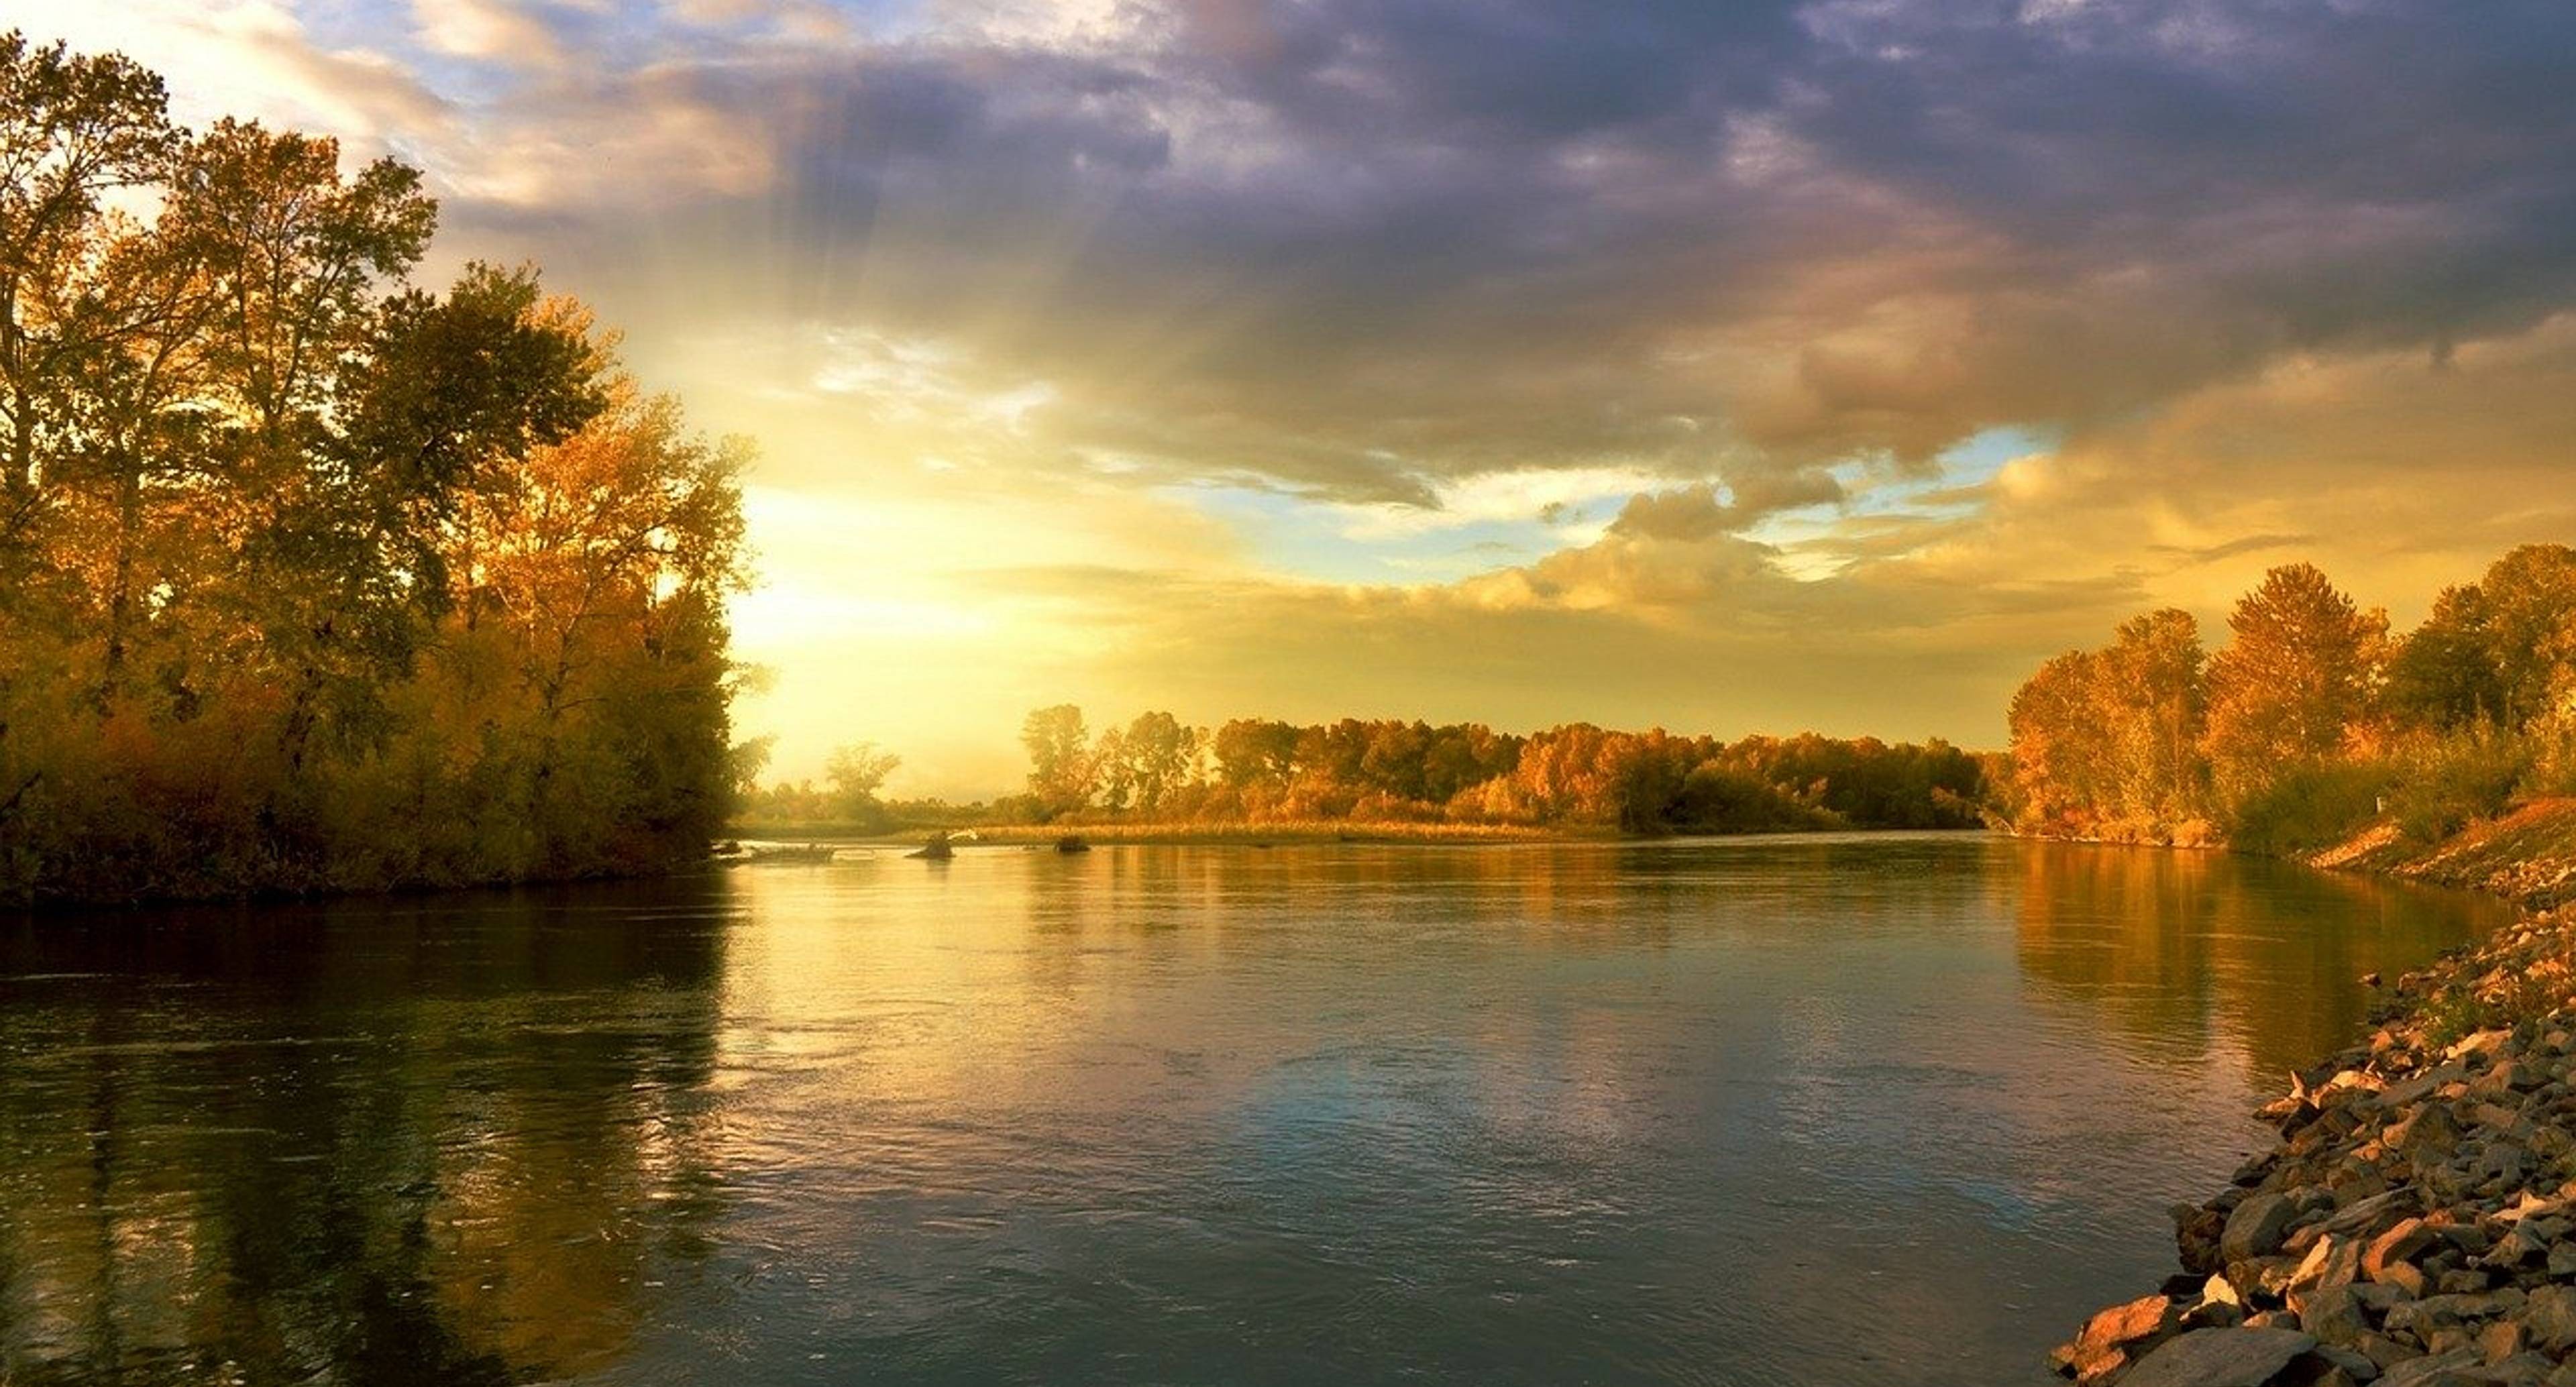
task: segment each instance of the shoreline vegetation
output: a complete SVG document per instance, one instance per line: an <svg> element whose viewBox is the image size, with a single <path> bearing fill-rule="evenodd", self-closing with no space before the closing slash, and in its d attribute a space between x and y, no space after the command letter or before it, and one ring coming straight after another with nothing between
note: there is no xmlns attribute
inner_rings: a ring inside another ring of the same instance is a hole
<svg viewBox="0 0 2576 1387"><path fill-rule="evenodd" d="M2211 653L2190 613L2167 608L2122 622L2106 647L2066 652L2044 663L2010 700L2008 768L1995 779L1994 808L2016 831L2042 837L2184 846L2226 846L2263 855L2308 858L2337 851L2361 834L2381 835L2373 860L2395 861L2525 805L2576 797L2576 548L2528 544L2499 557L2476 582L2443 589L2420 627L2398 636L2383 611L2363 610L2311 564L2277 566L2229 614L2229 643Z"/></svg>
<svg viewBox="0 0 2576 1387"><path fill-rule="evenodd" d="M971 805L881 799L878 792L900 760L869 742L844 747L832 757L824 782L756 784L758 755L742 766L741 810L730 826L739 837L858 837L939 832L1055 838L1074 833L1104 841L1378 840L1451 842L1886 829L1965 829L1989 826L1988 799L1999 761L1934 740L1921 744L1803 735L1736 739L1569 724L1522 736L1470 724L1345 718L1325 725L1238 718L1216 727L1194 727L1158 710L1092 735L1079 707L1067 704L1032 711L1020 734L1030 762L1025 792Z"/></svg>
<svg viewBox="0 0 2576 1387"><path fill-rule="evenodd" d="M119 55L92 57L0 35L0 396L0 904L257 897L494 884L638 873L701 860L731 805L727 599L745 580L740 478L749 445L693 436L672 399L648 395L618 362L616 336L576 300L542 291L535 268L472 264L442 293L410 285L439 216L417 170L385 158L348 171L335 141L228 119L196 132L171 121L162 80Z"/></svg>
<svg viewBox="0 0 2576 1387"><path fill-rule="evenodd" d="M2236 642L2205 665L2187 615L2166 611L2122 625L2113 646L2050 661L2014 701L2013 818L2025 833L2232 848L2499 895L2527 907L2520 923L2403 978L2384 997L2369 1038L2291 1077L2290 1092L2260 1113L2281 1135L2212 1199L2174 1208L2180 1271L2154 1293L2098 1312L2052 1355L2055 1368L2087 1387L2571 1387L2576 1381L2576 755L2576 552L2532 545L2501 558L2477 585L2447 589L2417 632L2391 640L2384 615L2359 612L2312 568L2276 569L2230 620Z"/></svg>
<svg viewBox="0 0 2576 1387"><path fill-rule="evenodd" d="M1080 825L978 822L956 829L903 829L877 832L851 822L736 822L732 827L736 842L766 844L839 844L854 847L915 847L942 833L957 845L1051 845L1072 837L1092 843L1167 846L1263 846L1336 842L1369 843L1481 844L1488 843L1615 841L1625 837L1614 830L1498 825L1459 825L1349 820L1254 823L1123 822Z"/></svg>

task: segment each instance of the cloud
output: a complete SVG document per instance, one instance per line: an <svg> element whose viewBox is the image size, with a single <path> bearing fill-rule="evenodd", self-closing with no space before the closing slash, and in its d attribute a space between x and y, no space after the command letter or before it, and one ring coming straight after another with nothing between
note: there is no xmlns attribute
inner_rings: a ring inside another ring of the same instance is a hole
<svg viewBox="0 0 2576 1387"><path fill-rule="evenodd" d="M1990 736L2016 668L2152 599L2215 614L2267 563L2311 555L2398 611L2511 543L2576 531L2566 491L2576 324L2575 7L2396 0L2109 0L1965 6L1946 0L1495 0L1136 0L1066 5L980 0L847 10L683 0L655 8L477 0L64 7L0 0L13 23L136 52L192 103L322 126L429 168L458 253L536 258L631 329L630 351L711 423L764 434L770 483L824 497L885 495L951 528L919 558L1041 549L1058 585L1005 597L959 560L907 612L981 596L1104 636L1013 659L1016 679L1134 690L1159 677L1240 702L1271 676L1308 703L1471 712L1475 698L1608 720L1662 706L1782 725L1872 711L1893 731L1940 707L1958 736ZM1419 570L1405 587L1322 584L1326 546L1263 546L1281 515ZM1873 687L1821 690L1801 662L1829 657L1884 674ZM1961 448L2002 429L2046 441L1971 465ZM786 578L821 592L832 557L811 546ZM1100 525L1117 543L1045 543L1047 526ZM1714 669L1769 693L1697 693ZM1190 551L1138 557L1162 525ZM1226 516L1191 501L1259 497Z"/></svg>
<svg viewBox="0 0 2576 1387"><path fill-rule="evenodd" d="M439 53L503 62L515 66L550 68L559 65L565 56L550 27L509 0L410 0L420 42Z"/></svg>
<svg viewBox="0 0 2576 1387"><path fill-rule="evenodd" d="M458 105L435 91L398 57L377 44L329 42L316 35L293 7L275 0L132 0L118 5L57 5L35 0L0 0L0 26L19 28L38 41L60 40L86 51L122 51L168 79L174 116L199 125L226 114L255 118L338 136L351 155L362 158L438 145L452 135L461 114Z"/></svg>

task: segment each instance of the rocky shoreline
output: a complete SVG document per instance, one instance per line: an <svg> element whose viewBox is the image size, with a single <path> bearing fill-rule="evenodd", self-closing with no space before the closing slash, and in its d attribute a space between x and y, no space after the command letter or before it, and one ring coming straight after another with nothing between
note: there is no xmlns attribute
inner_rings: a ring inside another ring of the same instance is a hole
<svg viewBox="0 0 2576 1387"><path fill-rule="evenodd" d="M2244 1165L2229 1188L2204 1204L2174 1209L2182 1271L2155 1294L2101 1311L2052 1356L2059 1372L2088 1387L2576 1387L2576 906L2532 917L2400 981L2369 1040L2294 1078L2291 1093L2262 1111L2281 1128L2281 1144Z"/></svg>

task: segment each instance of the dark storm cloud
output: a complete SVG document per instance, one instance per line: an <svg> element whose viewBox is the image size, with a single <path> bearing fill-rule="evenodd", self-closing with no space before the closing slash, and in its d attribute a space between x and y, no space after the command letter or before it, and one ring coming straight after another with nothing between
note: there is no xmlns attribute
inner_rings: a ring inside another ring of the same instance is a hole
<svg viewBox="0 0 2576 1387"><path fill-rule="evenodd" d="M673 197L655 231L711 261L724 303L933 336L1057 387L1050 440L1141 458L1140 476L1243 474L1336 499L1423 501L1436 480L1488 469L1623 461L1687 480L1793 478L1851 457L1911 463L1999 423L2085 429L2300 352L2420 348L2429 360L2568 308L2576 284L2576 6L2548 2L2098 0L2016 5L1905 0L1805 4L1187 0L1076 43L949 33L813 53L774 45L666 55L649 79L765 132L776 170L756 196ZM644 79L632 71L553 98L596 107Z"/></svg>

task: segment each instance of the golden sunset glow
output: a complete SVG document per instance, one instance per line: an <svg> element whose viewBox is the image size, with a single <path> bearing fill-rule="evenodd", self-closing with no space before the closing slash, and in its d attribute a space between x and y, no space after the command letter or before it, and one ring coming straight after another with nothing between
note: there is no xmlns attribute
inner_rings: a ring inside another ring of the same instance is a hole
<svg viewBox="0 0 2576 1387"><path fill-rule="evenodd" d="M2576 532L2567 468L2576 419L2560 78L2510 61L2547 39L2395 5L2286 10L2037 3L1974 18L1942 4L1815 3L1612 17L1582 7L884 0L592 5L560 0L147 0L76 6L15 0L0 22L164 72L181 120L233 112L340 137L351 159L390 153L425 170L442 236L416 280L440 284L467 260L532 261L622 329L638 377L687 400L693 425L755 440L746 504L758 578L735 606L736 652L767 675L734 709L739 735L775 737L774 772L810 777L834 746L869 739L902 754L892 793L977 798L1017 785L1019 717L1067 701L1111 723L1160 707L1189 723L1358 716L1890 736L2000 746L2008 693L2038 661L2157 605L2214 620L2272 564L2304 558L2402 625L2510 546Z"/></svg>

